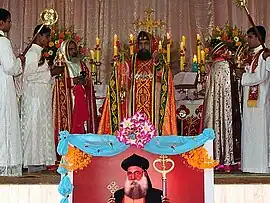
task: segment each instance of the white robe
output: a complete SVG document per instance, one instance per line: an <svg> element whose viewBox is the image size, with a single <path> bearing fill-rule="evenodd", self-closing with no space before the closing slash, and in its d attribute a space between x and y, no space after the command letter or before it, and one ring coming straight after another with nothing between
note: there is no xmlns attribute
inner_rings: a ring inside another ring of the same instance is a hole
<svg viewBox="0 0 270 203"><path fill-rule="evenodd" d="M21 121L23 144L23 164L25 168L31 165L54 165L56 160L56 154L55 149L53 125L52 110L52 79L47 61L42 66L38 66L38 62L41 56L42 47L35 44L33 44L26 56L26 62L25 71L23 75L22 103L21 116Z"/></svg>
<svg viewBox="0 0 270 203"><path fill-rule="evenodd" d="M0 88L0 176L18 176L22 174L22 158L21 139L18 108L16 96L16 92L13 80L13 76L21 73L21 64L20 60L16 58L12 50L12 47L10 42L7 38L2 36L0 39L0 83L1 81ZM5 34L0 30L1 35Z"/></svg>
<svg viewBox="0 0 270 203"><path fill-rule="evenodd" d="M250 66L246 73L243 74L242 79L242 83L244 92L243 109L243 114L242 137L242 160L241 165L243 172L260 173L266 173L270 172L269 163L269 147L270 123L269 125L270 117L270 73L266 70L270 65L270 57L265 61L262 57L262 53L259 57L258 65L254 73L252 73L251 68L253 66ZM249 91L249 87L255 85L259 85L259 95L257 103L257 107L248 107L247 103ZM263 48L260 46L254 49L256 55L259 51Z"/></svg>

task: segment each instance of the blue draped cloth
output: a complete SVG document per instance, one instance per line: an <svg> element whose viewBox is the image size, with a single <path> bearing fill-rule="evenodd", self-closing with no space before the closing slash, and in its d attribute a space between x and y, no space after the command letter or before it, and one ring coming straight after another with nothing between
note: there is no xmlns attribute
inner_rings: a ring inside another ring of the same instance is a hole
<svg viewBox="0 0 270 203"><path fill-rule="evenodd" d="M76 147L86 153L95 156L114 156L124 151L129 148L129 145L124 144L126 143L119 142L116 136L112 135L86 134L71 134L67 131L61 131L60 134L60 141L58 145L57 152L62 156L67 154L68 150L68 143ZM153 138L145 145L143 149L147 151L155 154L166 155L172 155L181 154L203 145L207 140L213 140L215 136L213 129L208 128L203 131L203 133L196 136L157 136Z"/></svg>

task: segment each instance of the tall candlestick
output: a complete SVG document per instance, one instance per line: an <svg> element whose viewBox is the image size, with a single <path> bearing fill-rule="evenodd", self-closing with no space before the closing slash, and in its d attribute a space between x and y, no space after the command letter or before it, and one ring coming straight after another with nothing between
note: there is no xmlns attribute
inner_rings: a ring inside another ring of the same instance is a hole
<svg viewBox="0 0 270 203"><path fill-rule="evenodd" d="M98 47L96 50L96 62L100 62L100 49Z"/></svg>
<svg viewBox="0 0 270 203"><path fill-rule="evenodd" d="M130 41L134 42L133 41L134 37L133 34L130 34Z"/></svg>
<svg viewBox="0 0 270 203"><path fill-rule="evenodd" d="M205 62L205 51L203 50L201 50L201 60L204 64Z"/></svg>
<svg viewBox="0 0 270 203"><path fill-rule="evenodd" d="M185 56L183 55L185 54L184 51L184 43L183 40L180 44L180 71L184 71Z"/></svg>
<svg viewBox="0 0 270 203"><path fill-rule="evenodd" d="M117 56L118 54L118 47L116 46L114 46L114 56Z"/></svg>
<svg viewBox="0 0 270 203"><path fill-rule="evenodd" d="M198 72L199 71L199 67L197 58L196 54L194 54L192 66L192 72Z"/></svg>
<svg viewBox="0 0 270 203"><path fill-rule="evenodd" d="M94 56L94 51L92 50L90 50L90 56L91 62L90 60L91 66L91 73L95 73L96 71L96 67L95 69L96 65L95 67Z"/></svg>
<svg viewBox="0 0 270 203"><path fill-rule="evenodd" d="M193 63L197 63L197 58L196 54L194 54L193 59Z"/></svg>
<svg viewBox="0 0 270 203"><path fill-rule="evenodd" d="M201 38L199 34L197 34L197 56L198 62L200 65L201 61Z"/></svg>
<svg viewBox="0 0 270 203"><path fill-rule="evenodd" d="M167 33L167 40L170 40L170 35L171 34Z"/></svg>
<svg viewBox="0 0 270 203"><path fill-rule="evenodd" d="M97 36L96 38L96 45L98 48L100 44L100 40Z"/></svg>
<svg viewBox="0 0 270 203"><path fill-rule="evenodd" d="M201 68L201 72L204 73L205 71L205 51L203 50L201 50L201 63L202 61Z"/></svg>
<svg viewBox="0 0 270 203"><path fill-rule="evenodd" d="M130 34L130 55L133 55L134 53L133 49L134 45L133 42L134 44L134 39L133 34Z"/></svg>
<svg viewBox="0 0 270 203"><path fill-rule="evenodd" d="M94 51L92 50L90 50L90 59L94 60Z"/></svg>
<svg viewBox="0 0 270 203"><path fill-rule="evenodd" d="M117 46L117 35L115 33L114 37L114 41L113 46Z"/></svg>
<svg viewBox="0 0 270 203"><path fill-rule="evenodd" d="M171 46L170 42L171 43L170 39L170 35L171 34L167 33L167 62L170 63L170 44Z"/></svg>
<svg viewBox="0 0 270 203"><path fill-rule="evenodd" d="M197 35L197 40L200 41L201 39L200 35L198 33Z"/></svg>
<svg viewBox="0 0 270 203"><path fill-rule="evenodd" d="M181 56L180 59L180 71L184 71L184 56Z"/></svg>
<svg viewBox="0 0 270 203"><path fill-rule="evenodd" d="M184 36L182 36L183 47L185 48L186 44L186 37Z"/></svg>
<svg viewBox="0 0 270 203"><path fill-rule="evenodd" d="M97 36L96 39L96 50L95 48L96 54L96 62L100 62L100 49L99 48L100 44L100 40Z"/></svg>
<svg viewBox="0 0 270 203"><path fill-rule="evenodd" d="M183 51L184 49L184 44L183 40L180 44L180 50Z"/></svg>

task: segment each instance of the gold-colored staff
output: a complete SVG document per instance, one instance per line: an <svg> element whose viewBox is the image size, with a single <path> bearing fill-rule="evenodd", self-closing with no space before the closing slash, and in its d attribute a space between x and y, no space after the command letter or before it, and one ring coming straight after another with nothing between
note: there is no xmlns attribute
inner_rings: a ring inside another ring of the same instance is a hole
<svg viewBox="0 0 270 203"><path fill-rule="evenodd" d="M41 22L42 20L42 25L36 34L35 34L30 42L26 48L23 52L22 54L24 57L32 45L34 41L43 27L46 26L50 26L56 23L58 19L58 15L56 11L55 10L50 8L50 9L48 8L46 9L45 9L41 12L40 16Z"/></svg>
<svg viewBox="0 0 270 203"><path fill-rule="evenodd" d="M267 49L266 48L262 39L259 33L253 20L248 9L247 8L247 2L248 4L247 0L236 0L235 2L238 7L243 8L244 8L245 11L249 20L253 27L260 42L263 48L263 49Z"/></svg>
<svg viewBox="0 0 270 203"><path fill-rule="evenodd" d="M163 197L167 197L167 179L166 175L174 169L175 165L174 161L166 156L167 155L161 155L160 157L153 162L153 166L156 171L162 174L162 185ZM161 165L161 169L158 168L158 163L162 164ZM171 166L170 164L168 168L168 163L171 163Z"/></svg>

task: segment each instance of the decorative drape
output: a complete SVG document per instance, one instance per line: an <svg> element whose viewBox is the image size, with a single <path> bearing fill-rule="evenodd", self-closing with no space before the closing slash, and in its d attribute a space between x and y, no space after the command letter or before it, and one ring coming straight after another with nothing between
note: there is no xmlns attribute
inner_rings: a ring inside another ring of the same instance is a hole
<svg viewBox="0 0 270 203"><path fill-rule="evenodd" d="M67 131L60 131L60 141L57 148L58 155L65 156L68 152L68 145L70 144L88 154L95 156L99 156L103 157L110 156L114 156L126 150L129 146L124 143L119 141L117 137L114 135L86 134L71 134ZM197 136L158 136L154 137L145 145L144 145L143 149L151 153L163 155L176 155L184 153L194 149L205 144L209 140L213 140L215 136L213 129L209 128L205 128L203 132ZM59 166L57 170L58 173L61 174L61 180L59 184L58 191L63 197L60 203L68 203L69 196L72 192L74 188L68 175L68 170L64 167L65 163L65 159L62 158Z"/></svg>
<svg viewBox="0 0 270 203"><path fill-rule="evenodd" d="M87 40L87 44L89 48L94 48L95 44L95 39L98 35L101 39L102 56L101 77L102 81L106 84L111 69L112 47L113 35L117 34L121 42L128 43L128 37L131 32L136 34L133 23L137 19L144 19L145 16L144 11L149 7L155 10L153 18L157 20L162 19L166 24L164 32L170 32L174 41L172 50L173 62L173 73L178 72L179 67L178 63L179 53L178 53L180 37L183 35L187 36L187 48L189 60L196 51L195 39L197 33L206 36L211 29L211 25L223 25L227 22L234 24L246 30L250 25L244 11L236 7L233 0L134 0L56 0L1 0L0 7L6 8L11 12L13 25L10 34L10 38L13 42L14 50L17 53L24 48L29 41L35 26L39 21L39 14L44 8L49 7L56 9L59 15L58 25L67 27L74 26L74 30ZM266 28L270 26L270 18L267 18L270 2L269 0L250 0L248 7L256 23L264 25ZM267 39L269 41L269 35Z"/></svg>

